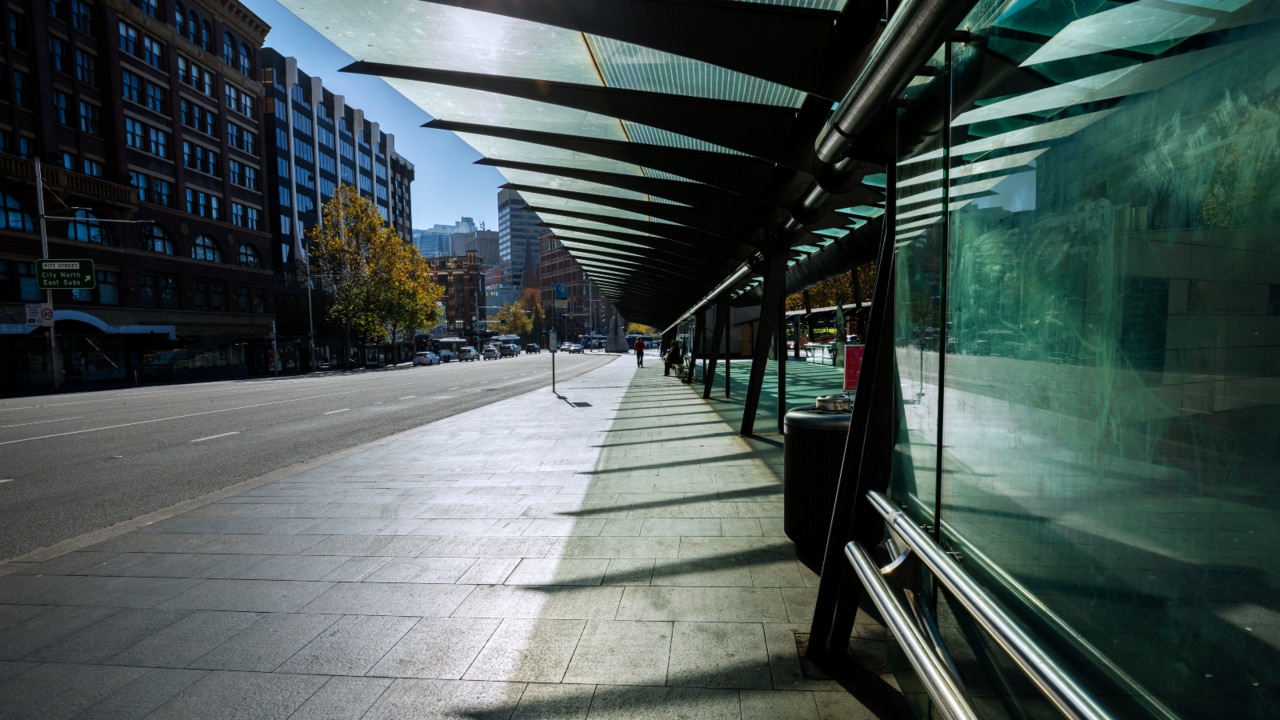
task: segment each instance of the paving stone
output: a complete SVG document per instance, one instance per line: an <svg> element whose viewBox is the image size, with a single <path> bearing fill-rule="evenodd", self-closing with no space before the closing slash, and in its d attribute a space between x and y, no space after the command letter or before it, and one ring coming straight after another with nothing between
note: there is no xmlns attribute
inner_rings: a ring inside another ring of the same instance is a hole
<svg viewBox="0 0 1280 720"><path fill-rule="evenodd" d="M47 718L51 720L74 717L146 673L142 668L114 667L97 665L45 663L0 684L0 718Z"/></svg>
<svg viewBox="0 0 1280 720"><path fill-rule="evenodd" d="M258 613L240 612L213 612L202 611L190 613L107 660L112 664L151 667L183 668L255 622L261 617Z"/></svg>
<svg viewBox="0 0 1280 720"><path fill-rule="evenodd" d="M540 682L558 683L562 680L586 624L586 620L559 620L543 619L505 619L464 674L464 679Z"/></svg>
<svg viewBox="0 0 1280 720"><path fill-rule="evenodd" d="M305 606L305 612L328 614L419 616L445 617L453 614L472 591L470 586L418 583L342 583L334 585Z"/></svg>
<svg viewBox="0 0 1280 720"><path fill-rule="evenodd" d="M364 675L415 625L417 618L380 616L352 616L342 618L328 627L279 667L276 671L286 673L340 675Z"/></svg>
<svg viewBox="0 0 1280 720"><path fill-rule="evenodd" d="M292 720L349 720L363 717L368 710L385 692L392 682L391 678L374 678L332 677L290 716Z"/></svg>
<svg viewBox="0 0 1280 720"><path fill-rule="evenodd" d="M148 670L144 674L92 706L76 717L77 720L132 720L145 717L151 712L178 695L206 675L204 671L157 668Z"/></svg>
<svg viewBox="0 0 1280 720"><path fill-rule="evenodd" d="M771 689L772 685L768 652L761 623L706 623L676 622L674 628L667 684L673 686L755 689Z"/></svg>
<svg viewBox="0 0 1280 720"><path fill-rule="evenodd" d="M587 683L621 685L662 685L666 683L669 657L671 652L672 624L667 622L632 622L595 620L587 622L564 677L565 683Z"/></svg>
<svg viewBox="0 0 1280 720"><path fill-rule="evenodd" d="M501 622L495 619L455 618L423 618L390 649L385 654L368 674L387 677L458 679L466 672Z"/></svg>
<svg viewBox="0 0 1280 720"><path fill-rule="evenodd" d="M258 720L282 720L289 717L329 679L323 676L232 672L209 672L147 716L148 720L236 720L247 718Z"/></svg>
<svg viewBox="0 0 1280 720"><path fill-rule="evenodd" d="M295 612L331 588L333 583L320 582L258 580L211 579L202 582L159 606L163 609L218 610L253 612Z"/></svg>
<svg viewBox="0 0 1280 720"><path fill-rule="evenodd" d="M506 718L510 716L524 691L523 683L405 679L398 679L393 682L361 720L403 720L408 717L417 720L474 720L478 718Z"/></svg>
<svg viewBox="0 0 1280 720"><path fill-rule="evenodd" d="M741 716L738 692L733 690L657 687L634 687L598 686L593 699L587 720L686 720L695 718L699 720L740 720Z"/></svg>
<svg viewBox="0 0 1280 720"><path fill-rule="evenodd" d="M187 667L217 670L235 670L261 672L272 672L339 620L341 616L295 613L273 613L260 616L255 622L189 663Z"/></svg>
<svg viewBox="0 0 1280 720"><path fill-rule="evenodd" d="M521 618L579 619L614 618L624 589L616 587L589 587L530 588L515 586L482 586L476 588L452 615L457 617Z"/></svg>

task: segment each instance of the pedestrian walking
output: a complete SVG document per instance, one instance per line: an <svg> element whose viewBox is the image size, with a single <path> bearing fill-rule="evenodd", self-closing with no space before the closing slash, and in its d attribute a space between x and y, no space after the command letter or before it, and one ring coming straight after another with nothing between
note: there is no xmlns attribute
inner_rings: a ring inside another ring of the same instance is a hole
<svg viewBox="0 0 1280 720"><path fill-rule="evenodd" d="M634 349L637 361L637 367L643 367L644 351L645 347L643 339L637 338L634 345Z"/></svg>

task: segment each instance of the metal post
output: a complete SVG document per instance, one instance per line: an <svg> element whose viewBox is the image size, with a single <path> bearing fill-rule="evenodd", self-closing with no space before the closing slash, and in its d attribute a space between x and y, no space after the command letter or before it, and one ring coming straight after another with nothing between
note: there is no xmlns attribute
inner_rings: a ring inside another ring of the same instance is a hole
<svg viewBox="0 0 1280 720"><path fill-rule="evenodd" d="M40 159L37 155L34 159L34 166L37 194L37 208L43 259L48 260L49 256L43 189L42 174ZM52 381L54 390L60 389L56 332L56 320L50 320L49 332ZM46 289L46 302L52 315L53 312L52 289Z"/></svg>
<svg viewBox="0 0 1280 720"><path fill-rule="evenodd" d="M755 416L759 405L765 368L776 330L777 312L773 309L785 299L785 287L787 263L787 247L774 250L766 257L764 271L764 290L758 329L753 352L747 391L739 434L745 436L753 435Z"/></svg>

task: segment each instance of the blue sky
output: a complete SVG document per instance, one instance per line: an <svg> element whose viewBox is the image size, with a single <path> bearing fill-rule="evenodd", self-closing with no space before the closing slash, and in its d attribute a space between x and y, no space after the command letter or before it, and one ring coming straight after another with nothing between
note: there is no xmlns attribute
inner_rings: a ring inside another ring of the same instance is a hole
<svg viewBox="0 0 1280 720"><path fill-rule="evenodd" d="M312 76L319 76L327 89L346 98L347 104L364 110L367 118L380 124L382 130L395 136L396 150L415 166L415 180L412 185L413 227L428 228L434 224L454 224L461 216L471 217L491 230L497 230L497 187L505 181L495 169L472 164L481 156L451 133L421 128L431 117L397 93L379 78L337 72L353 60L273 0L242 0L243 4L272 28L264 44L285 55L297 58L300 69Z"/></svg>

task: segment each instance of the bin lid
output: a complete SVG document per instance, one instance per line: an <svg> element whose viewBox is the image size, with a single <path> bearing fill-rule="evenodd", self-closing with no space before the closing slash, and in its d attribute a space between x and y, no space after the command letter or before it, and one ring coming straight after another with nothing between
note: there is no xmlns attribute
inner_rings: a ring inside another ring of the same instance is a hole
<svg viewBox="0 0 1280 720"><path fill-rule="evenodd" d="M851 410L851 405L849 396L844 394L835 394L831 395L820 396L816 399L815 406L819 409L827 411L838 411L842 412Z"/></svg>

